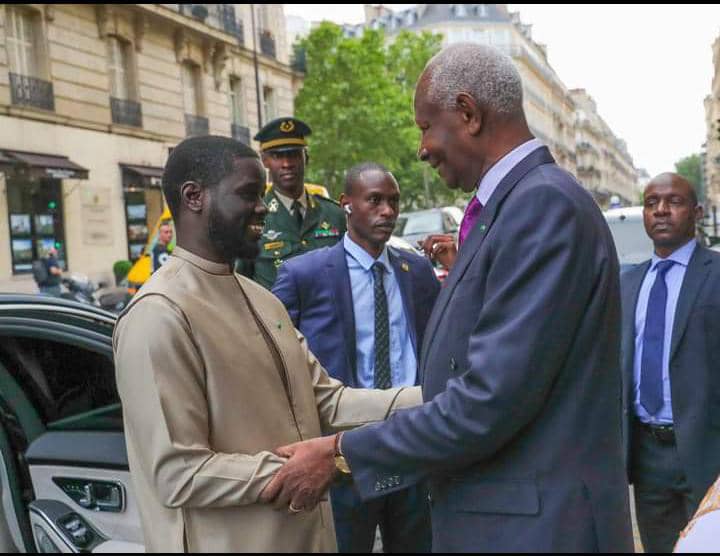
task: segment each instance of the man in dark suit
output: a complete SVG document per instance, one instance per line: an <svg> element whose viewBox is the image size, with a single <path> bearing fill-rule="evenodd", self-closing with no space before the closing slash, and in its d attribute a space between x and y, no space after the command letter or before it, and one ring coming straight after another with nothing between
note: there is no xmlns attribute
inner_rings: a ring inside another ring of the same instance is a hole
<svg viewBox="0 0 720 556"><path fill-rule="evenodd" d="M556 165L547 148L532 137L522 109L522 81L510 58L487 46L453 44L429 61L416 87L415 120L422 132L419 156L436 168L450 187L474 193L461 228L458 256L443 286L428 323L420 359L425 405L394 414L385 424L371 425L344 433L336 448L348 461L356 486L366 500L430 479L433 551L546 551L633 551L621 437L620 314L619 265L609 230L594 200L571 176ZM275 452L291 458L263 494L302 505L307 498L298 485L284 488L296 471L331 456L314 441L278 448Z"/></svg>
<svg viewBox="0 0 720 556"><path fill-rule="evenodd" d="M626 452L629 476L634 488L637 518L644 549L649 552L671 552L680 532L688 522L708 488L720 473L720 256L698 244L695 238L696 223L702 216L702 208L690 183L679 175L667 173L658 176L648 183L644 193L644 225L656 248L652 259L625 272L621 278L623 315L622 342Z"/></svg>
<svg viewBox="0 0 720 556"><path fill-rule="evenodd" d="M343 240L332 247L320 249L287 261L279 268L278 277L272 291L284 303L295 325L306 338L310 349L330 375L353 387L378 388L415 385L421 383L417 368L418 354L426 324L440 287L429 261L420 256L386 246L398 216L400 190L392 174L380 164L366 163L353 168L348 172L341 204L347 215L348 231ZM431 547L430 521L426 486L418 485L363 504L352 483L333 487L331 495L339 552L372 552L376 528L380 527L384 551L389 552L429 552Z"/></svg>

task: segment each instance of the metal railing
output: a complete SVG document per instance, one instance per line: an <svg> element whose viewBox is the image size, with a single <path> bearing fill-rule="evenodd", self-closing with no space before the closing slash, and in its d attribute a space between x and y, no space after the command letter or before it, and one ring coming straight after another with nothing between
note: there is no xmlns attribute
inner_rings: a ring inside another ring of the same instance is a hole
<svg viewBox="0 0 720 556"><path fill-rule="evenodd" d="M231 126L232 138L247 145L250 145L250 131L248 127L233 123Z"/></svg>
<svg viewBox="0 0 720 556"><path fill-rule="evenodd" d="M47 81L21 74L9 73L11 92L11 98L12 104L30 106L50 111L54 111L54 95L52 83Z"/></svg>
<svg viewBox="0 0 720 556"><path fill-rule="evenodd" d="M141 104L137 102L125 99L110 97L112 118L112 122L118 124L137 127L142 127L142 115Z"/></svg>
<svg viewBox="0 0 720 556"><path fill-rule="evenodd" d="M204 117L187 114L185 114L186 132L186 136L209 135L209 122L208 118Z"/></svg>

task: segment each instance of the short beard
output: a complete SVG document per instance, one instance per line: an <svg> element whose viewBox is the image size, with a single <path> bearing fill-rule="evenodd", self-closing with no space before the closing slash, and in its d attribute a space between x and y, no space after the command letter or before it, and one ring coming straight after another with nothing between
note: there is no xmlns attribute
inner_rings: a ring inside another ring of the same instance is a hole
<svg viewBox="0 0 720 556"><path fill-rule="evenodd" d="M246 237L248 226L248 217L243 218L233 223L226 223L219 217L216 202L213 198L210 203L210 209L208 225L208 233L210 242L224 261L231 265L236 259L254 259L259 253L259 248L256 242L247 241Z"/></svg>

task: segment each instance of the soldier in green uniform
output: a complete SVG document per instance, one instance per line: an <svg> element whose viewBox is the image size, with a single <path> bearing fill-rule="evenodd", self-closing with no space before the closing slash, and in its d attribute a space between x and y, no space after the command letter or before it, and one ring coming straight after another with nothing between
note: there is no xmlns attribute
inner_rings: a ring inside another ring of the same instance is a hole
<svg viewBox="0 0 720 556"><path fill-rule="evenodd" d="M312 133L310 127L300 120L290 117L276 119L265 125L253 138L259 142L263 163L267 169L272 185L264 200L268 208L263 234L259 242L260 253L254 262L254 269L249 273L254 280L268 289L272 287L276 278L277 269L283 261L291 257L319 248L333 245L342 238L346 230L346 218L338 203L325 197L307 192L304 185L305 167L308 161L306 137Z"/></svg>

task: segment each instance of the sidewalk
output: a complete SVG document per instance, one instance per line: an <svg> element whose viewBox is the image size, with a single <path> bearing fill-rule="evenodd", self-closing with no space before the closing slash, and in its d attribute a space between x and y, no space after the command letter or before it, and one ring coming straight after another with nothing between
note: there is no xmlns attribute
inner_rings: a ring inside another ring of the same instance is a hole
<svg viewBox="0 0 720 556"><path fill-rule="evenodd" d="M8 279L0 280L0 293L23 293L36 294L38 293L38 289L32 275L21 275L17 276L14 276Z"/></svg>

